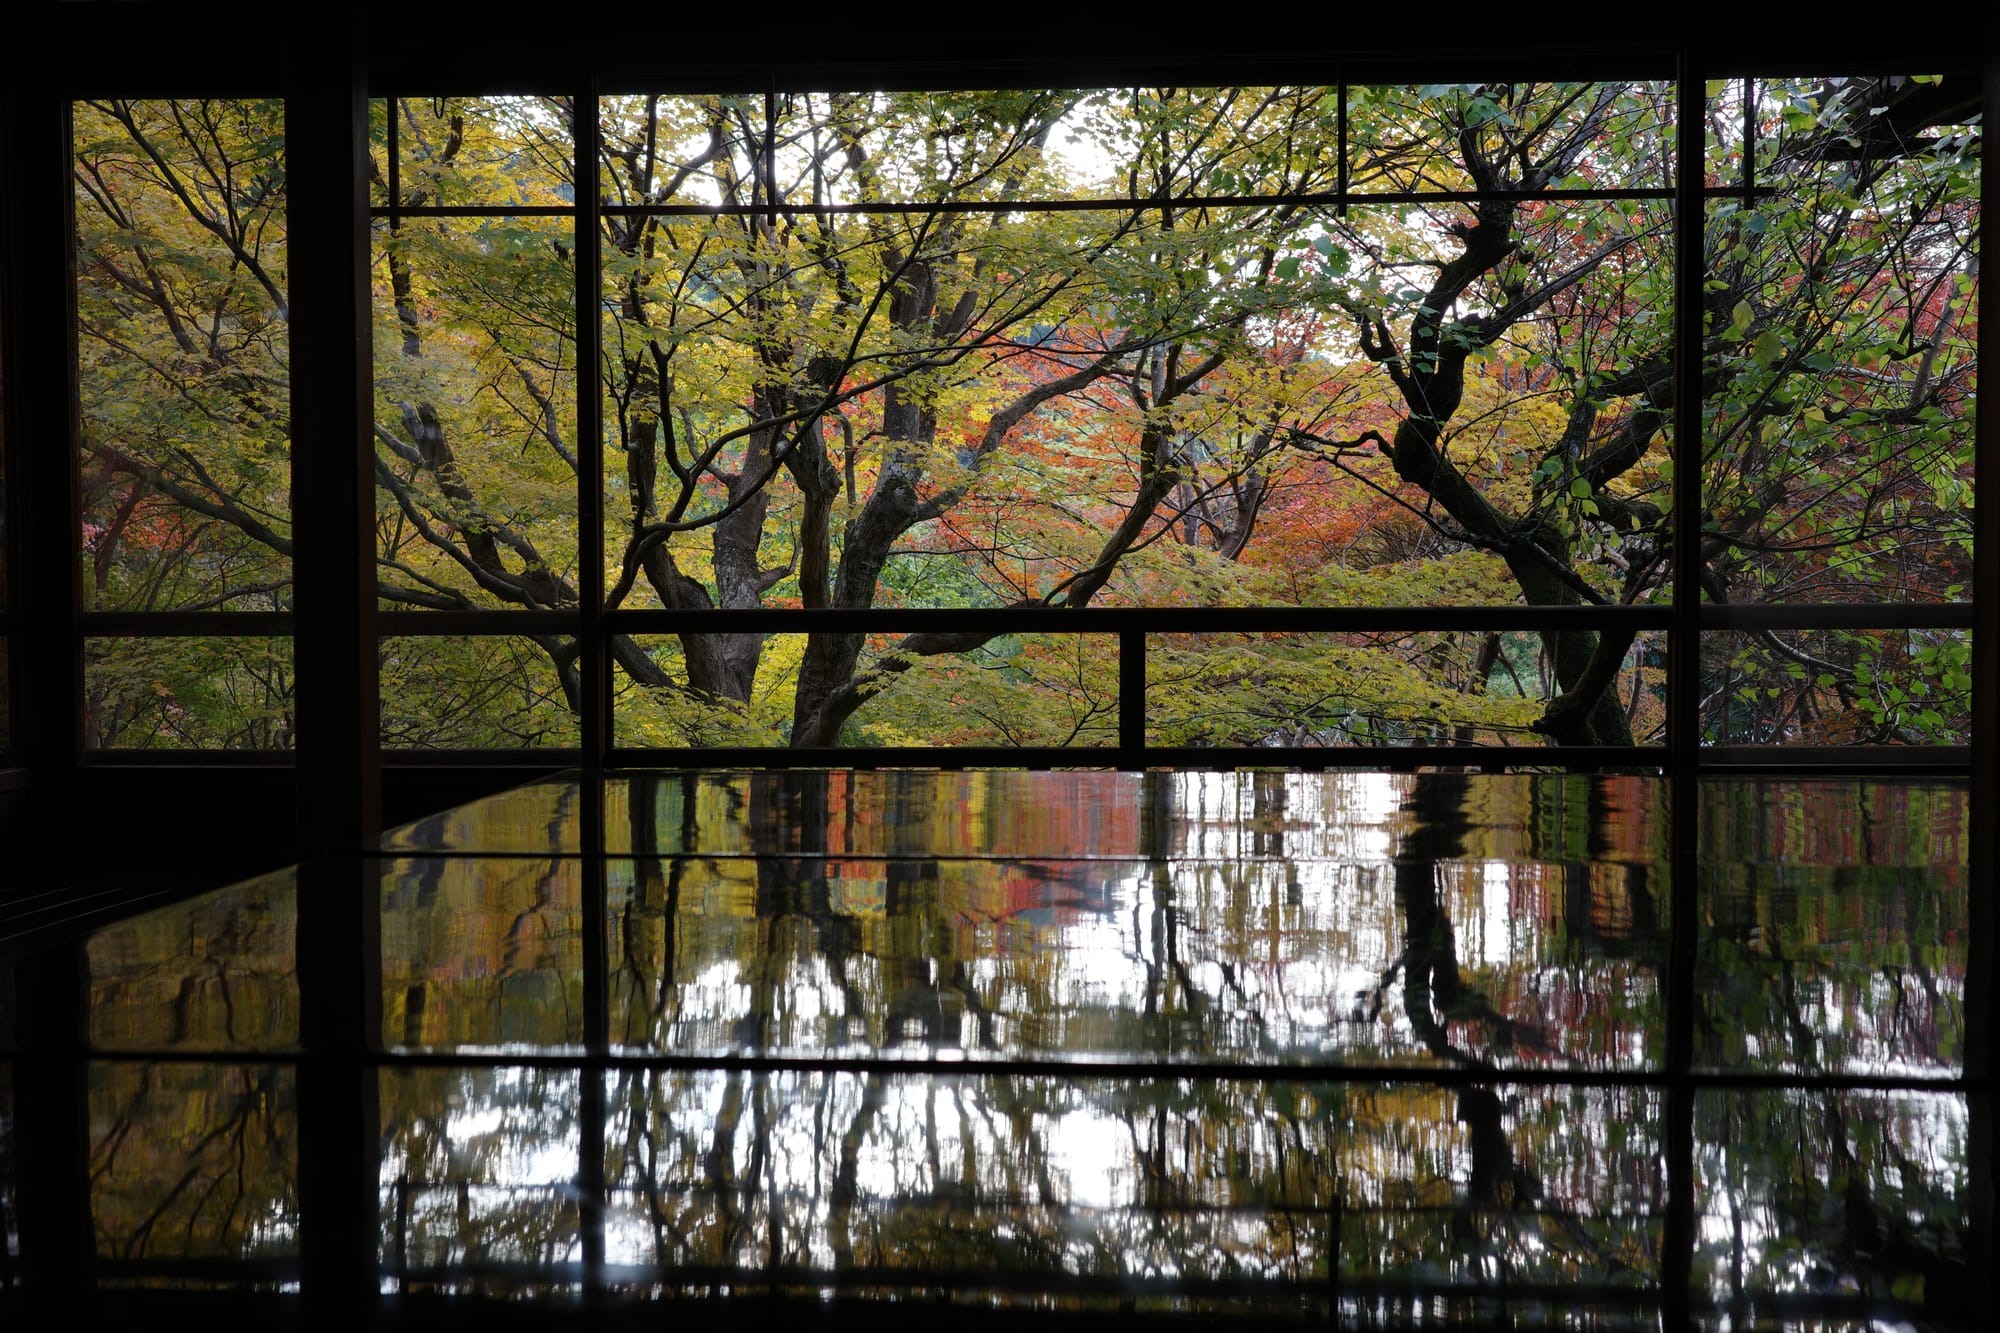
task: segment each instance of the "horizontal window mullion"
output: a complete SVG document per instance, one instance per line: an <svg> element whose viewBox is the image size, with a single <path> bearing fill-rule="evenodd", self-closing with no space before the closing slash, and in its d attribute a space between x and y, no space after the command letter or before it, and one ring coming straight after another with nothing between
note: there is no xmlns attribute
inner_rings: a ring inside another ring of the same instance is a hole
<svg viewBox="0 0 2000 1333"><path fill-rule="evenodd" d="M1609 628L1668 629L1674 620L1670 606L1620 606L1086 608L922 608L700 610L626 609L604 613L606 631L655 633L972 631L1065 633L1344 632L1465 629L1516 630Z"/></svg>
<svg viewBox="0 0 2000 1333"><path fill-rule="evenodd" d="M1675 192L1670 188L1642 187L1556 188L1528 191L1440 190L1350 190L1344 195L1332 192L1309 196L1261 198L1236 202L1309 203L1331 205L1344 205L1450 202L1460 203L1619 200L1623 199L1672 201Z"/></svg>
<svg viewBox="0 0 2000 1333"><path fill-rule="evenodd" d="M1290 195L1226 195L1017 200L897 200L805 205L781 203L775 211L782 217L831 215L1113 212L1170 205L1177 209L1196 207L1331 207L1428 202L1478 203L1492 201L1538 202L1545 201L1672 200L1672 191L1650 188L1554 189L1531 192L1441 191L1324 192ZM370 218L392 220L419 218L494 217L576 217L576 206L448 205L403 206L378 205L370 208ZM606 205L595 211L607 217L762 217L771 211L768 205L761 204L702 204ZM1734 198L1744 191L1724 187L1711 193Z"/></svg>
<svg viewBox="0 0 2000 1333"><path fill-rule="evenodd" d="M1703 1090L1918 1091L1945 1093L1982 1091L1978 1083L1967 1077L1794 1071L1706 1070L1684 1073L1664 1069L1467 1064L1370 1064L1340 1060L1252 1063L1187 1058L967 1057L955 1049L944 1055L846 1051L819 1055L746 1051L641 1051L626 1049L591 1054L578 1049L391 1049L368 1053L367 1063L386 1069L445 1068L603 1069L829 1073L838 1072L920 1077L941 1072L979 1078L1048 1076L1063 1079L1208 1079L1247 1082L1339 1082L1378 1086L1515 1086L1539 1088L1568 1086L1648 1088L1678 1086ZM214 1052L93 1047L92 1058L141 1060L169 1064L213 1063ZM386 854L400 858L465 859L467 853L394 851ZM785 859L812 859L786 852Z"/></svg>
<svg viewBox="0 0 2000 1333"><path fill-rule="evenodd" d="M86 637L193 636L202 637L267 636L291 636L294 625L294 613L290 611L102 611L82 613L78 621L80 633Z"/></svg>
<svg viewBox="0 0 2000 1333"><path fill-rule="evenodd" d="M1209 195L981 200L970 199L908 200L778 205L775 211L782 217L825 215L1046 213L1075 212L1107 213L1169 206L1179 209L1264 206L1337 208L1371 204L1446 203L1637 200L1672 200L1673 191L1654 188L1604 188L1525 191L1465 191L1439 190L1251 195ZM651 204L605 205L597 211L605 217L729 216L764 216L773 210L766 203L749 204ZM506 208L431 206L399 210L376 208L376 215L429 216L478 215L510 212Z"/></svg>
<svg viewBox="0 0 2000 1333"><path fill-rule="evenodd" d="M1964 602L1942 603L1843 603L1782 605L1776 604L1702 603L1699 610L1701 629L1970 629L1975 623L1975 604Z"/></svg>

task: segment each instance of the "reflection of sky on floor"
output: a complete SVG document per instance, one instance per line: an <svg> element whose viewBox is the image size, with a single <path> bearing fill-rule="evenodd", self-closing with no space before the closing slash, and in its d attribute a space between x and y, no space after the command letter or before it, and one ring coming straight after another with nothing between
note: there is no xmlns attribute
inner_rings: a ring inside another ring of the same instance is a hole
<svg viewBox="0 0 2000 1333"><path fill-rule="evenodd" d="M1657 1314L1665 1208L1664 974L1671 888L1660 783L1644 778L1363 776L1359 774L624 774L608 784L600 831L576 782L537 785L391 834L396 851L359 872L377 946L380 1251L385 1290L487 1292L929 1291L940 1280L1008 1302L1154 1300L1178 1309L1323 1307L1329 1271L1371 1301L1546 1287L1616 1320ZM1849 1296L1916 1321L1965 1282L1967 1157L1976 1108L1962 1092L1815 1087L1821 1074L1933 1078L1959 1071L1965 961L1964 791L1941 784L1746 783L1705 787L1696 975L1697 1067L1776 1078L1768 1087L1702 1086L1694 1106L1695 1291L1728 1317L1787 1317L1773 1301ZM243 1262L248 1286L295 1284L301 995L302 891L289 873L247 883L99 930L85 945L93 1209L105 1282L166 1280L180 1263ZM583 972L601 956L607 1012L586 1014ZM586 1062L595 1030L611 1063Z"/></svg>

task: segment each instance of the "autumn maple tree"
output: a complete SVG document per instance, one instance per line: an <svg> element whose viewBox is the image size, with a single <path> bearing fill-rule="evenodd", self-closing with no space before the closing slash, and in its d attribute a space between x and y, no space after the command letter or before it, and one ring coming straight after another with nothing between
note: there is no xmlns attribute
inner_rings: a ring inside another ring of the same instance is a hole
<svg viewBox="0 0 2000 1333"><path fill-rule="evenodd" d="M560 98L402 98L375 104L377 560L385 607L569 609L579 599L577 487L603 494L606 606L673 610L981 606L996 613L980 632L612 635L620 739L633 744L973 740L1084 744L1116 734L1109 640L1009 632L1008 606L1625 604L1663 599L1678 575L1715 601L1955 598L1966 553L1973 198L1961 92L1948 80L1755 84L1712 91L1711 176L1736 180L1747 118L1758 190L1714 196L1706 220L1700 568L1671 568L1673 90L1665 84L1500 84L1349 88L1344 138L1331 88L613 96L596 105L601 361L577 362L575 106ZM84 535L95 607L284 609L289 599L282 117L273 102L93 102L76 107ZM1151 662L1154 735L1190 743L1465 740L1644 742L1661 720L1659 648L1619 630L1557 632L1162 639ZM1711 672L1710 731L1718 737L1921 740L1959 726L1963 638L1746 634ZM385 639L385 734L400 745L561 743L582 696L577 637L543 628L504 640ZM288 680L268 641L242 639L183 655L107 646L93 660L103 743L285 744ZM580 476L579 403L601 403L603 476Z"/></svg>

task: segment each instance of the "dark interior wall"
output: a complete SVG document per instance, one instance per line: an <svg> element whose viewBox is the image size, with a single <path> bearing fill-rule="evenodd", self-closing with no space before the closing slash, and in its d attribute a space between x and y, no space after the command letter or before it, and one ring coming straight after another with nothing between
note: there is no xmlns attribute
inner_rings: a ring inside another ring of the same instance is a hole
<svg viewBox="0 0 2000 1333"><path fill-rule="evenodd" d="M1205 68L1274 78L1326 76L1333 63L1365 63L1382 78L1408 63L1411 78L1436 79L1441 61L1520 70L1524 60L1549 73L1578 58L1602 72L1626 62L1658 64L1693 46L1715 74L1899 70L1975 61L1994 38L1992 17L1974 7L1837 24L1802 15L1795 22L1748 22L1741 6L1701 3L1662 8L1546 5L1527 10L1444 8L1417 15L1391 6L1272 12L1247 22L1218 22L1214 13L1178 17L1129 11L1032 11L1019 19L967 11L968 30L943 25L959 16L935 6L878 5L861 12L826 11L801 23L760 25L737 11L659 7L618 11L546 11L529 18L479 19L462 6L412 1L339 6L317 16L306 45L322 49L358 39L372 85L457 92L521 90L591 68L612 83L625 74L714 85L783 72L788 76L933 83L1004 68L1035 79L1126 82ZM81 94L271 93L284 74L285 43L272 26L229 21L213 5L166 0L143 4L37 1L9 11L29 36L11 43L11 79Z"/></svg>
<svg viewBox="0 0 2000 1333"><path fill-rule="evenodd" d="M297 773L284 766L103 765L42 779L0 793L0 907L32 895L81 884L121 884L135 890L166 887L207 888L282 867L297 860ZM435 765L390 768L382 775L384 825L392 827L554 772L545 766L511 764L491 767Z"/></svg>

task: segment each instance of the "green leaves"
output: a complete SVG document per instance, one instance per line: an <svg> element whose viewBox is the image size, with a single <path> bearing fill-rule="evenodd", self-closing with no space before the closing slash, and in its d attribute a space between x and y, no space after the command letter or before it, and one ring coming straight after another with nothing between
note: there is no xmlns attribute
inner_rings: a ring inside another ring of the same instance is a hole
<svg viewBox="0 0 2000 1333"><path fill-rule="evenodd" d="M779 141L766 152L763 93L604 98L602 185L615 206L602 217L604 363L577 366L574 223L491 211L572 200L566 109L541 99L399 99L379 105L378 154L396 115L405 204L477 205L478 218L405 217L378 235L376 376L385 480L377 536L388 595L419 605L571 605L577 589L576 486L604 487L612 568L637 603L770 605L837 587L845 600L1031 601L1100 577L1106 600L1370 605L1658 598L1676 575L1755 601L1927 600L1964 578L1970 453L1973 177L1961 145L1866 161L1822 149L1896 91L1874 80L1850 98L1779 80L1765 87L1756 206L1710 205L1701 412L1703 569L1666 565L1674 277L1663 201L1511 198L1550 183L1602 192L1668 180L1671 89L1656 83L1353 88L1344 167L1328 88L783 93L773 101ZM88 576L95 606L281 600L287 447L283 299L255 275L284 272L282 125L276 104L182 105L236 170L190 199L234 198L237 219L182 202L135 139L175 125L164 104L98 104L76 116ZM1461 643L1343 643L1323 663L1274 643L1185 658L1188 736L1205 695L1234 716L1214 734L1340 733L1402 738L1514 724L1470 673ZM1954 734L1957 659L1874 652L1849 635L1806 662L1764 643L1718 695L1767 740L1869 724L1901 737ZM630 705L660 735L779 735L784 648L769 646L704 701L696 663L655 644ZM953 679L1037 736L1081 717L1023 695L1029 643L1006 643L1004 662L947 655L900 673L855 724L894 730L897 707L950 724ZM607 476L576 477L578 395L605 396ZM1354 193L1345 210L1272 204L1329 191L1344 168ZM642 523L716 521L639 551ZM1618 687L1637 719L1655 700L1638 669ZM1475 209L1459 201L1482 181L1510 197ZM196 173L203 158L185 141L162 159Z"/></svg>

